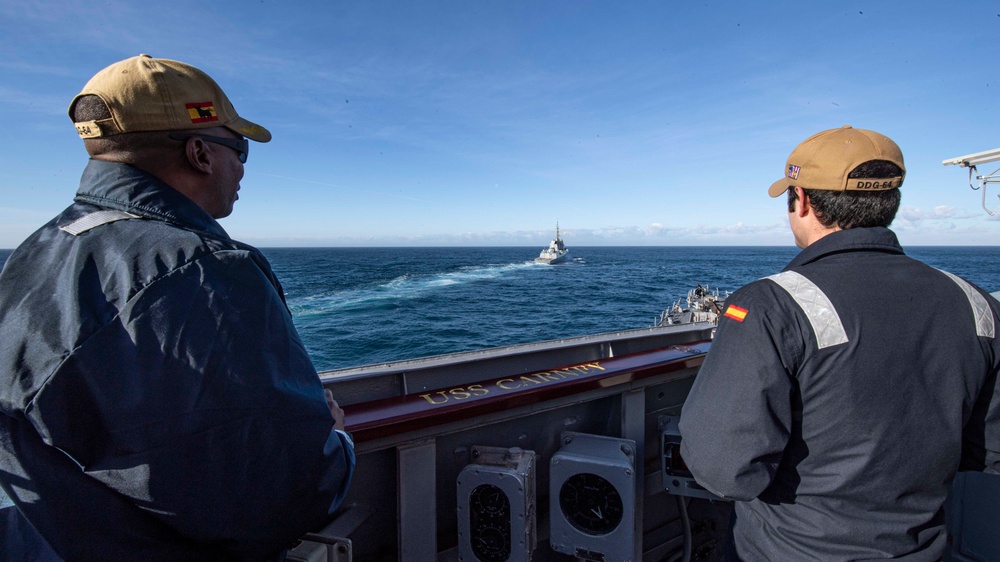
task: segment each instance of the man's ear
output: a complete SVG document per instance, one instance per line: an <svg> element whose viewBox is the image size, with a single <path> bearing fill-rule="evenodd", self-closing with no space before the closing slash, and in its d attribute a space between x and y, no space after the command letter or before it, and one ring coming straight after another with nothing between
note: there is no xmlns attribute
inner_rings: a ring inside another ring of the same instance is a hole
<svg viewBox="0 0 1000 562"><path fill-rule="evenodd" d="M185 156L190 166L201 173L208 174L212 174L212 166L211 149L204 140L196 136L192 136L185 140Z"/></svg>
<svg viewBox="0 0 1000 562"><path fill-rule="evenodd" d="M798 217L804 217L811 213L811 203L808 198L808 196L801 187L795 185L794 189L797 197L796 202L796 211Z"/></svg>

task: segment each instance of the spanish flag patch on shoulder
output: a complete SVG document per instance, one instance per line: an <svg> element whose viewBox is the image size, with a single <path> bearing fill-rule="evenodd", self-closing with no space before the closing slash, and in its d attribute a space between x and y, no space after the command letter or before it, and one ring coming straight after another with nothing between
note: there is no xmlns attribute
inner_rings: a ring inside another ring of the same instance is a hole
<svg viewBox="0 0 1000 562"><path fill-rule="evenodd" d="M726 309L724 316L730 318L739 322L743 322L746 317L748 313L748 310L735 305L729 305Z"/></svg>

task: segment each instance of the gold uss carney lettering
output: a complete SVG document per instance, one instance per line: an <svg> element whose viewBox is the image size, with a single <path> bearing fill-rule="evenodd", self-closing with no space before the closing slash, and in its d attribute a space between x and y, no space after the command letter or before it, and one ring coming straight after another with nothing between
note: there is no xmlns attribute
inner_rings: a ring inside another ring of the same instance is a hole
<svg viewBox="0 0 1000 562"><path fill-rule="evenodd" d="M531 387L553 383L589 374L595 371L605 371L606 369L598 363L588 363L567 368L536 373L510 378L502 378L491 383L475 384L418 395L428 403L437 406L446 404L452 401L466 400L475 397L480 397L495 393L509 392Z"/></svg>

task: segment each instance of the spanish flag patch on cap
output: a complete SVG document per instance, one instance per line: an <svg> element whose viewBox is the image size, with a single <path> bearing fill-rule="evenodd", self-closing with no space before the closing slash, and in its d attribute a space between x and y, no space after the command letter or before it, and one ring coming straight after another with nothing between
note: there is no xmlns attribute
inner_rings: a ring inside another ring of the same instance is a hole
<svg viewBox="0 0 1000 562"><path fill-rule="evenodd" d="M201 102L199 103L189 103L185 105L186 108L193 124L215 121L219 121L213 102Z"/></svg>
<svg viewBox="0 0 1000 562"><path fill-rule="evenodd" d="M739 322L743 322L746 317L748 313L748 310L734 305L729 305L725 311L724 316L730 318Z"/></svg>

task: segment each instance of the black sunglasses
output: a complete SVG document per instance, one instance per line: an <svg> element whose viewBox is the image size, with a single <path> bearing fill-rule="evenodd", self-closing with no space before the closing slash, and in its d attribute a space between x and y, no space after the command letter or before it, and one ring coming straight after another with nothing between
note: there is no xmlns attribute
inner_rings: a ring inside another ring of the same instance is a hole
<svg viewBox="0 0 1000 562"><path fill-rule="evenodd" d="M173 133L169 135L171 139L181 141L187 140L188 138L197 137L208 142L229 147L237 151L240 162L245 164L248 158L249 146L249 141L245 138L234 138L222 137L198 134L191 134Z"/></svg>

